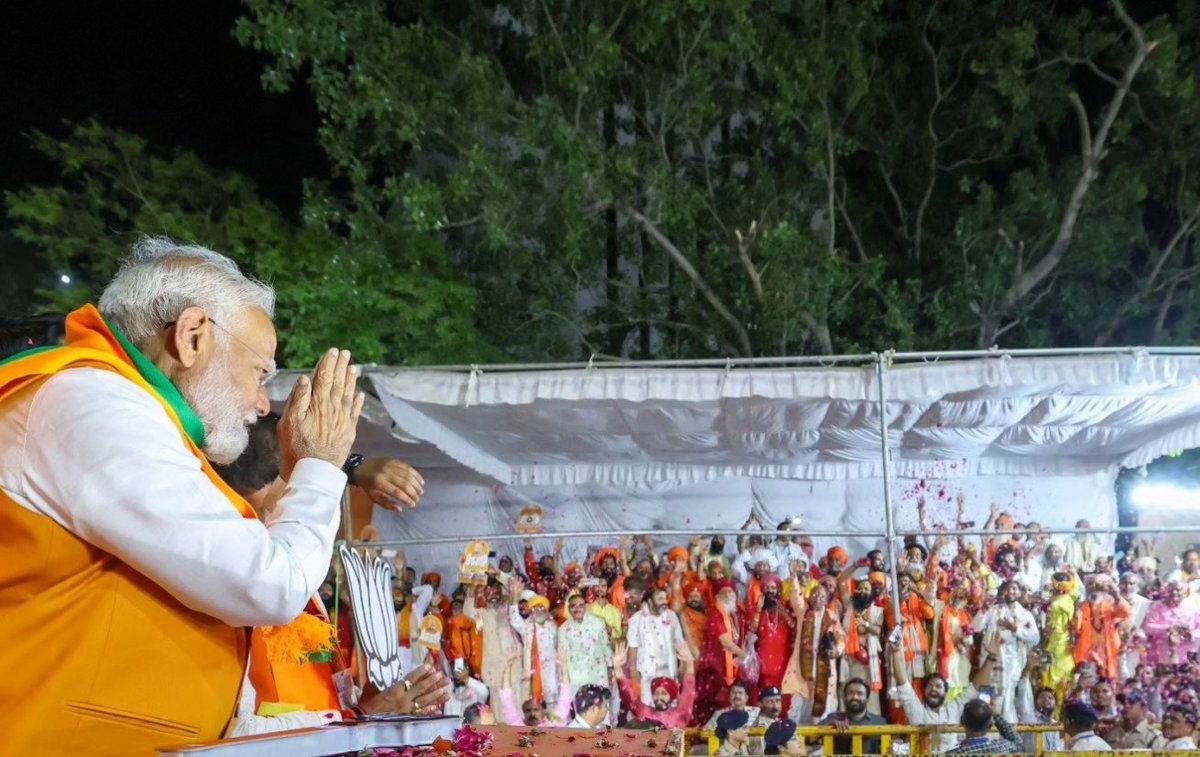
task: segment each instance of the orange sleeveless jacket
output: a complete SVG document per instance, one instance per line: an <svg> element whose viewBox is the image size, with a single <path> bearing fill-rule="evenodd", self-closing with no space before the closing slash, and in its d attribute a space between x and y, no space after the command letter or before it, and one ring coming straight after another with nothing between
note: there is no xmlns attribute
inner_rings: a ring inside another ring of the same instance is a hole
<svg viewBox="0 0 1200 757"><path fill-rule="evenodd" d="M157 746L220 738L233 714L247 658L247 632L190 609L120 559L81 540L48 517L27 510L0 492L0 529L4 558L0 563L0 705L7 716L0 732L0 754L152 755ZM179 429L181 442L199 461L207 477L245 518L256 517L250 506L221 481L187 431L200 423L182 403L173 403L151 385L166 382L160 374L144 378L134 361L138 359L149 375L154 369L121 336L111 331L95 309L88 305L67 317L67 346L25 353L0 364L0 417L59 371L85 366L115 372L155 398Z"/></svg>

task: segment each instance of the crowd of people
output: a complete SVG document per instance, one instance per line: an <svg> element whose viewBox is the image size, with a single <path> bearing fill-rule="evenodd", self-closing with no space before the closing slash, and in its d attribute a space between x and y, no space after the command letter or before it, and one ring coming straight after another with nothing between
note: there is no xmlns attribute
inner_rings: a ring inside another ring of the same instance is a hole
<svg viewBox="0 0 1200 757"><path fill-rule="evenodd" d="M1019 524L995 507L986 528L998 534L978 541L935 534L926 541L910 536L897 560L899 618L883 550L853 556L840 546L818 555L792 519L777 526L782 535L761 535L747 522L733 550L720 535L662 549L650 535L589 548L587 560L563 564L561 540L545 555L527 540L520 559L502 556L490 565L487 586L455 586L438 574L418 574L400 558L393 594L402 648L412 651L410 663L438 666L455 682L445 712L517 725L706 727L715 730L725 754L801 751L797 725L831 725L842 731L868 725L964 726L932 737L931 751L953 753L1021 752L1032 748L1032 735L1017 736L1012 725L1050 726L1044 736L1047 749L1193 749L1200 702L1200 551L1188 548L1169 572L1148 556L1104 554L1095 535L1054 538L1035 523ZM440 615L445 637L436 650L415 644L421 617ZM838 738L837 751L849 751L849 735ZM879 749L879 737L867 737L865 750Z"/></svg>
<svg viewBox="0 0 1200 757"><path fill-rule="evenodd" d="M1187 549L1176 566L1161 566L1144 548L1108 555L1083 521L1062 541L993 507L985 540L954 538L929 530L920 504L921 538L907 539L895 561L879 548L854 556L840 546L817 555L795 519L771 529L751 518L733 544L718 535L667 546L649 536L593 546L582 561L564 563L562 543L539 555L534 542L490 565L485 583L454 586L457 576L421 575L398 555L393 593L403 677L382 691L359 692L353 684L354 643L344 584L328 573L346 483L361 487L373 500L414 505L424 492L421 475L400 461L365 461L351 452L364 399L349 352L331 349L296 385L273 427L266 388L275 372L274 292L212 250L145 237L98 300L66 317L63 333L0 334L0 505L8 559L0 564L0 605L6 609L0 660L9 672L0 690L10 721L0 733L0 753L149 754L168 737L195 742L241 733L263 733L385 713L450 716L531 726L711 727L724 754L805 754L797 727L820 723L836 730L835 752L847 752L856 728L900 724L923 727L933 752L976 754L1029 750L1013 726L1043 725L1049 750L1193 750L1200 696L1200 550ZM859 731L868 753L883 745L878 731Z"/></svg>

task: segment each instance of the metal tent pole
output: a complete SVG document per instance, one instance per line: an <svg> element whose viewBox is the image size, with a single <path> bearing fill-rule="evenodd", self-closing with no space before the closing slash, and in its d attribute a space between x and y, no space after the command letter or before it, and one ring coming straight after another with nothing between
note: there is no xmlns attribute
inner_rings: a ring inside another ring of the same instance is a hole
<svg viewBox="0 0 1200 757"><path fill-rule="evenodd" d="M896 536L891 488L892 463L888 435L887 396L885 382L887 363L891 355L890 351L876 355L876 373L878 384L878 389L881 442L883 469L883 484L885 524L885 537L887 545L888 568L891 579L891 598L897 624L902 622L897 567L897 556L895 552Z"/></svg>

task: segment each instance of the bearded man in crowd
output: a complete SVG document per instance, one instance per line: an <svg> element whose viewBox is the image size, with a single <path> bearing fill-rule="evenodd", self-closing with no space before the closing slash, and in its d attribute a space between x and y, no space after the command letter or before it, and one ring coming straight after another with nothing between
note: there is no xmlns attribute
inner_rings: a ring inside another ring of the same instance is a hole
<svg viewBox="0 0 1200 757"><path fill-rule="evenodd" d="M683 640L683 632L677 615L669 609L667 591L656 588L642 609L634 616L629 625L627 638L630 672L635 681L646 680L663 677L674 679L677 674L675 644ZM650 705L651 692L648 687L643 687L642 702Z"/></svg>
<svg viewBox="0 0 1200 757"><path fill-rule="evenodd" d="M999 602L976 618L972 626L983 633L985 646L995 639L999 639L1001 662L996 684L996 699L1001 716L1008 721L1017 723L1016 702L1016 688L1030 651L1041 639L1034 616L1020 604L1022 588L1012 580L1002 583L997 595Z"/></svg>
<svg viewBox="0 0 1200 757"><path fill-rule="evenodd" d="M779 689L784 673L792 649L791 639L795 626L795 620L781 598L782 584L774 574L767 574L760 579L763 593L749 621L749 633L757 635L757 650L760 666L759 686Z"/></svg>
<svg viewBox="0 0 1200 757"><path fill-rule="evenodd" d="M738 613L737 598L733 584L727 580L722 579L713 582L715 601L708 611L707 623L697 676L698 696L696 711L697 720L707 721L715 710L728 704L728 689L737 681L738 661L745 657L742 619Z"/></svg>

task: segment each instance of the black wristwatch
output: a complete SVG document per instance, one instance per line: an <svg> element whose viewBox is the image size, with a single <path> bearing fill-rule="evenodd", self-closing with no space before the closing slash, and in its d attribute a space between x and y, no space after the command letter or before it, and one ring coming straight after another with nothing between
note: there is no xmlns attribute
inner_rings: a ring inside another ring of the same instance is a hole
<svg viewBox="0 0 1200 757"><path fill-rule="evenodd" d="M355 477L355 472L360 465L364 462L365 458L362 454L352 453L346 460L342 467L342 471L346 474L348 481L350 485L357 485Z"/></svg>

